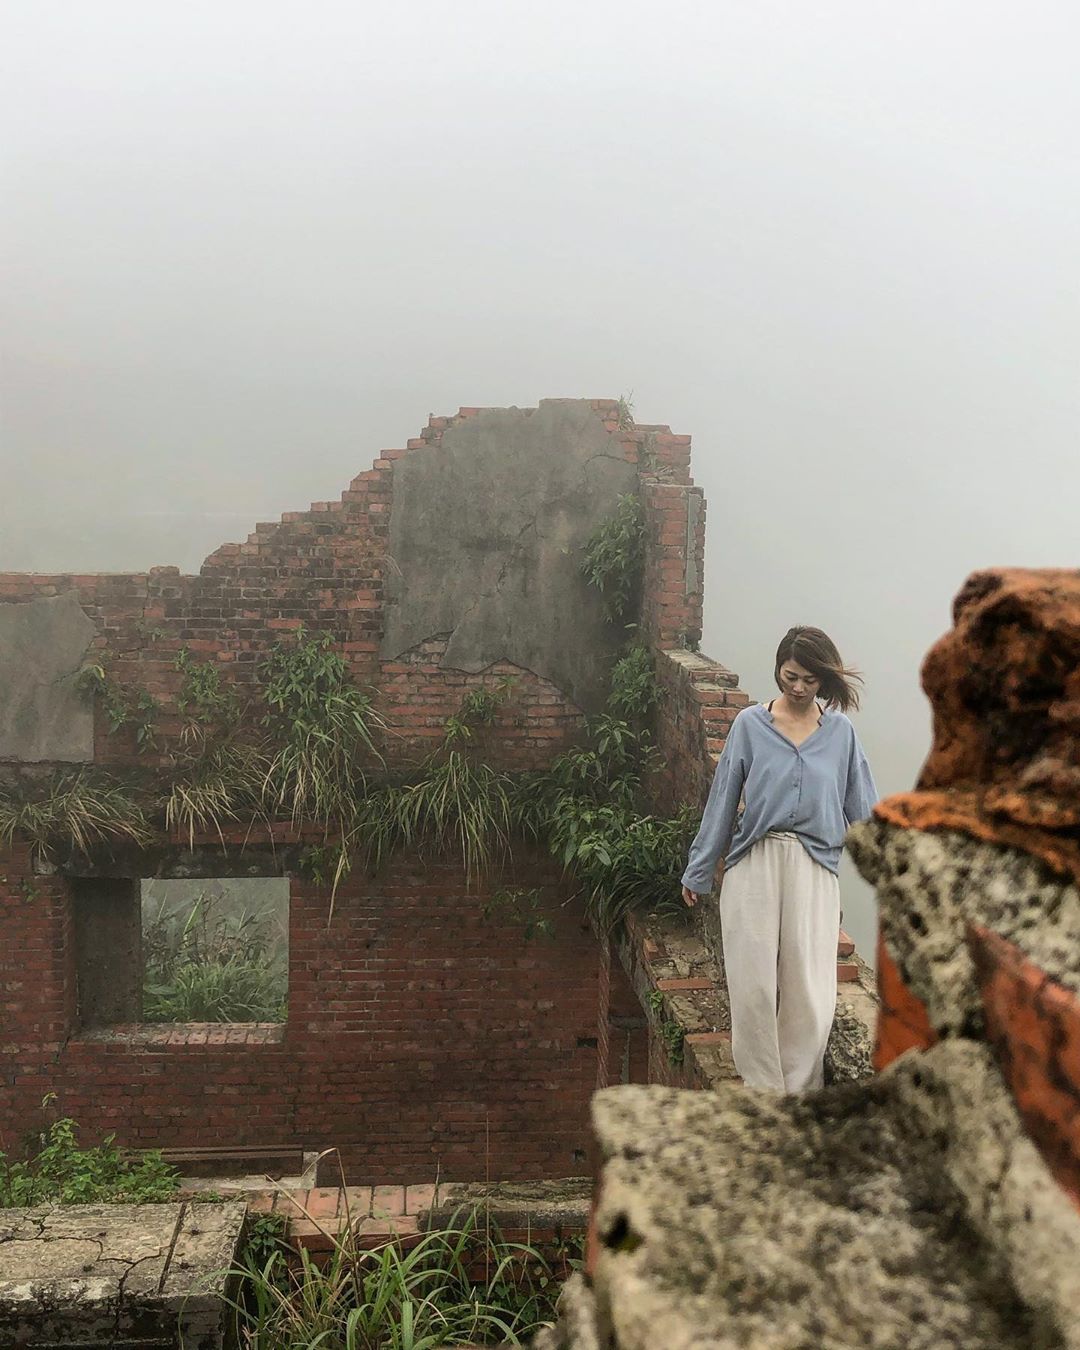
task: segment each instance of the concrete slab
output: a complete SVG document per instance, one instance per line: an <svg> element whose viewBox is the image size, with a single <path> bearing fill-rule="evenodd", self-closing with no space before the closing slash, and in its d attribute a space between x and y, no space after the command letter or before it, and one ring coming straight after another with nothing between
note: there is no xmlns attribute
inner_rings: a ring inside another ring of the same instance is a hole
<svg viewBox="0 0 1080 1350"><path fill-rule="evenodd" d="M96 635L95 625L83 611L74 592L24 603L0 603L0 758L26 762L90 762L93 758L93 711L91 703L76 687L75 679L89 645Z"/></svg>
<svg viewBox="0 0 1080 1350"><path fill-rule="evenodd" d="M187 1350L221 1350L227 1317L223 1296L227 1291L245 1214L243 1203L62 1206L0 1211L0 1345L68 1347L182 1345Z"/></svg>
<svg viewBox="0 0 1080 1350"><path fill-rule="evenodd" d="M587 400L544 400L538 409L489 409L447 430L440 446L417 450L395 463L384 659L393 659L429 637L450 634L443 666L475 673L504 658L550 680L588 711L598 711L605 697L610 664L624 635L606 620L601 599L580 573L584 546L616 506L620 494L635 492L638 475Z"/></svg>

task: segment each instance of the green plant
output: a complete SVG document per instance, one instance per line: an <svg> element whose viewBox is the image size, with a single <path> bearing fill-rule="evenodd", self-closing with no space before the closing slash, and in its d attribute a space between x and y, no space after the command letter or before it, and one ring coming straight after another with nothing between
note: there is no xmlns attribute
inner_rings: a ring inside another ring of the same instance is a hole
<svg viewBox="0 0 1080 1350"><path fill-rule="evenodd" d="M398 843L421 850L427 845L442 853L456 853L463 860L468 884L474 882L507 854L511 843L514 821L511 778L484 762L475 761L461 751L453 748L428 763L423 779L389 793L383 802L394 811L393 820L382 823L382 835L396 836Z"/></svg>
<svg viewBox="0 0 1080 1350"><path fill-rule="evenodd" d="M645 526L644 511L640 501L633 493L619 496L617 509L599 528L587 543L581 568L583 575L601 593L609 621L627 624L636 611L640 600L645 550Z"/></svg>
<svg viewBox="0 0 1080 1350"><path fill-rule="evenodd" d="M652 654L647 646L637 645L631 647L627 652L613 667L608 705L610 712L625 719L640 722L644 721L659 702L660 692L655 678Z"/></svg>
<svg viewBox="0 0 1080 1350"><path fill-rule="evenodd" d="M658 1025L657 1030L666 1048L669 1061L673 1066L678 1067L684 1063L684 1052L685 1030L680 1024L671 1020L665 1020Z"/></svg>
<svg viewBox="0 0 1080 1350"><path fill-rule="evenodd" d="M178 967L167 985L149 984L144 990L144 1021L149 1022L280 1022L285 1019L285 1000L281 993L282 982L280 968L269 962L244 962L234 958L221 963L207 964L187 963Z"/></svg>
<svg viewBox="0 0 1080 1350"><path fill-rule="evenodd" d="M372 699L351 682L345 661L334 648L330 633L308 638L301 627L293 644L277 643L260 667L268 713L264 720L274 745L264 779L264 797L268 811L288 810L293 821L348 822L354 815L356 803L367 785L363 765L383 761L374 739L384 728L383 720L372 706Z"/></svg>
<svg viewBox="0 0 1080 1350"><path fill-rule="evenodd" d="M82 692L100 700L108 721L110 736L125 726L131 726L139 753L156 747L157 743L154 723L159 710L156 702L147 690L123 686L112 679L100 664L84 666L76 676L76 687Z"/></svg>
<svg viewBox="0 0 1080 1350"><path fill-rule="evenodd" d="M622 430L633 430L635 426L633 414L632 391L629 395L620 395L617 404L618 427Z"/></svg>
<svg viewBox="0 0 1080 1350"><path fill-rule="evenodd" d="M142 636L151 641L165 640L170 636L167 630L160 626L151 623L144 619L140 619L135 624L136 631Z"/></svg>
<svg viewBox="0 0 1080 1350"><path fill-rule="evenodd" d="M301 849L298 860L298 870L304 878L319 886L324 885L331 880L336 871L339 849L328 845L308 845Z"/></svg>
<svg viewBox="0 0 1080 1350"><path fill-rule="evenodd" d="M453 1218L447 1228L427 1233L410 1247L392 1241L374 1251L361 1248L357 1232L361 1215L336 1237L328 1261L319 1267L302 1248L298 1267L287 1264L281 1251L273 1251L261 1264L247 1256L235 1273L243 1280L239 1296L231 1303L236 1315L238 1339L251 1350L418 1350L443 1346L497 1343L519 1345L553 1318L558 1282L548 1262L529 1244L508 1242L486 1224L482 1211L471 1210Z"/></svg>
<svg viewBox="0 0 1080 1350"><path fill-rule="evenodd" d="M268 753L261 747L234 738L204 740L199 736L197 752L182 757L172 778L164 802L165 828L188 836L189 847L193 847L195 833L214 828L224 847L224 827L246 816L264 816L263 794L270 763Z"/></svg>
<svg viewBox="0 0 1080 1350"><path fill-rule="evenodd" d="M468 743L473 739L474 728L491 726L499 709L508 699L518 680L513 676L504 676L492 687L484 686L468 691L464 696L457 712L446 719L445 725L444 748L459 742Z"/></svg>
<svg viewBox="0 0 1080 1350"><path fill-rule="evenodd" d="M497 919L514 923L522 929L522 940L527 943L536 936L551 940L556 936L553 921L543 913L542 896L538 889L524 889L512 888L496 890L482 910L484 920Z"/></svg>
<svg viewBox="0 0 1080 1350"><path fill-rule="evenodd" d="M288 1220L281 1214L249 1214L245 1223L239 1257L245 1268L261 1272L268 1264L277 1264L276 1258L287 1256L291 1249L287 1241Z"/></svg>
<svg viewBox="0 0 1080 1350"><path fill-rule="evenodd" d="M228 732L235 728L241 716L241 704L236 688L223 680L220 666L213 662L199 662L193 659L189 650L183 647L176 657L175 667L184 677L176 701L178 712L190 714L185 732L189 736L204 738L210 733Z"/></svg>
<svg viewBox="0 0 1080 1350"><path fill-rule="evenodd" d="M175 1170L156 1152L148 1151L131 1160L117 1148L112 1134L95 1147L79 1148L76 1123L66 1116L47 1125L38 1137L36 1153L24 1161L13 1161L0 1151L0 1207L32 1206L45 1202L68 1204L119 1202L138 1204L170 1200L180 1185ZM55 1103L55 1094L47 1094L41 1105L44 1113Z"/></svg>
<svg viewBox="0 0 1080 1350"><path fill-rule="evenodd" d="M654 1024L655 1031L665 1046L669 1061L675 1067L682 1065L684 1058L685 1027L663 1014ZM664 992L655 988L650 993L647 1000L651 1009L658 1015L667 1013Z"/></svg>
<svg viewBox="0 0 1080 1350"><path fill-rule="evenodd" d="M473 725L490 725L494 720L499 708L507 701L517 683L517 677L512 675L503 675L494 686L483 686L468 691L463 698L459 715L464 722Z"/></svg>
<svg viewBox="0 0 1080 1350"><path fill-rule="evenodd" d="M122 842L142 846L151 843L153 834L143 810L133 796L107 775L84 769L55 775L47 782L25 788L9 787L0 789L0 845L9 846L17 834L31 843L43 858L51 859L61 843L78 854L88 855L95 845Z"/></svg>

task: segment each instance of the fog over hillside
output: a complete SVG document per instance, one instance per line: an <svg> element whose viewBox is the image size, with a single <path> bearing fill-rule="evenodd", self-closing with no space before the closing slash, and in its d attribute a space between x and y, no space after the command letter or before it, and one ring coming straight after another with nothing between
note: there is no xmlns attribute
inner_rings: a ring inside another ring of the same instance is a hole
<svg viewBox="0 0 1080 1350"><path fill-rule="evenodd" d="M820 624L867 676L859 727L884 793L908 787L929 744L917 669L966 573L991 564L1076 565L1080 403L1080 86L1074 76L1080 13L1071 3L879 3L552 3L538 9L475 0L378 7L320 0L191 0L179 6L125 0L8 0L3 10L3 331L0 570L112 570L172 562L192 571L218 542L244 538L255 522L336 494L379 453L460 404L529 405L546 396L631 396L637 418L694 434L694 474L709 498L705 650L738 671L752 697L769 697L774 645L792 622ZM848 926L866 951L874 929L869 892L847 876Z"/></svg>

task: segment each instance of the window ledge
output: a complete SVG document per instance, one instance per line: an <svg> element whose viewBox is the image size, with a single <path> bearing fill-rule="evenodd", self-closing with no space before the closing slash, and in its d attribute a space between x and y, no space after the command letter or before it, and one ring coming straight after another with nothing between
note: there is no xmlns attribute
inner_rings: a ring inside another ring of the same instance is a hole
<svg viewBox="0 0 1080 1350"><path fill-rule="evenodd" d="M253 1046L282 1044L285 1037L285 1023L134 1023L85 1028L71 1039L76 1043L163 1047L182 1046Z"/></svg>

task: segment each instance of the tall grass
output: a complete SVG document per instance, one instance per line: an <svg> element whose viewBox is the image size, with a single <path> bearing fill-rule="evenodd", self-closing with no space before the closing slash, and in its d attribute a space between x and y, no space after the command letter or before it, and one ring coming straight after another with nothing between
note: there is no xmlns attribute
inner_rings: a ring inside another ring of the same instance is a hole
<svg viewBox="0 0 1080 1350"><path fill-rule="evenodd" d="M270 756L259 746L232 739L210 743L201 733L191 733L186 744L197 749L187 757L169 786L165 798L165 822L168 830L187 835L189 847L193 847L195 834L213 827L224 847L224 826L262 813L263 788L270 766Z"/></svg>
<svg viewBox="0 0 1080 1350"><path fill-rule="evenodd" d="M17 834L29 842L48 860L60 844L72 852L86 856L96 845L122 843L144 846L151 842L153 834L144 811L132 794L106 775L89 769L70 773L61 773L38 787L20 791L10 788L0 789L0 846L9 847Z"/></svg>
<svg viewBox="0 0 1080 1350"><path fill-rule="evenodd" d="M270 729L273 745L262 783L265 808L272 813L287 810L294 821L350 822L367 785L363 765L383 762L375 738L386 726L372 705L372 699L351 682L347 665L327 633L308 638L301 628L295 645L273 647L260 667L267 710L265 725Z"/></svg>
<svg viewBox="0 0 1080 1350"><path fill-rule="evenodd" d="M352 1221L336 1240L327 1262L319 1266L303 1248L298 1263L290 1264L282 1250L274 1251L262 1262L248 1260L233 1272L242 1282L239 1296L233 1302L239 1344L249 1350L433 1350L437 1346L519 1344L553 1319L559 1281L541 1253L526 1244L505 1241L484 1223L482 1211L476 1209L455 1214L448 1228L424 1234L413 1246L393 1241L373 1251L360 1247Z"/></svg>

